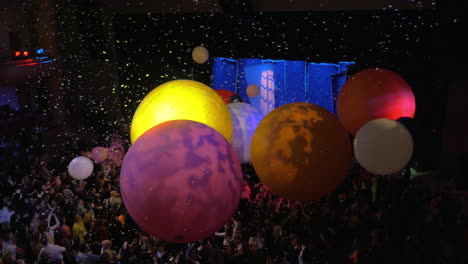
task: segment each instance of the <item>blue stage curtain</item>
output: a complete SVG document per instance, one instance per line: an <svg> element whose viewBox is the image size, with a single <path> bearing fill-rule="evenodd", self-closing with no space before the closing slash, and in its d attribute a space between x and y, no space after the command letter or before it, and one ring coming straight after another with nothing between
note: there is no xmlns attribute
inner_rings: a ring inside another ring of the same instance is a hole
<svg viewBox="0 0 468 264"><path fill-rule="evenodd" d="M347 79L347 71L349 66L354 64L354 62L339 62L339 71L337 74L333 75L332 76L333 99L333 106L334 104L333 113L337 115L336 108L336 104L337 98L342 87L345 83Z"/></svg>
<svg viewBox="0 0 468 264"><path fill-rule="evenodd" d="M309 63L308 68L308 84L306 90L306 102L307 102L321 106L325 108L336 115L336 100L340 90L346 79L347 67L354 63L350 62L340 62L339 64L321 63Z"/></svg>
<svg viewBox="0 0 468 264"><path fill-rule="evenodd" d="M239 63L241 71L239 75L240 81L239 94L245 102L250 102L255 107L264 115L266 115L276 107L275 98L282 98L281 89L284 85L284 77L285 73L284 66L284 61L253 59L240 59ZM260 88L260 95L254 98L249 98L246 93L246 88L252 84L258 85Z"/></svg>
<svg viewBox="0 0 468 264"><path fill-rule="evenodd" d="M321 63L310 63L308 66L308 86L306 90L306 102L307 102L321 106L325 108L331 112L334 112L333 95L332 79L332 75L339 73L339 66L335 64Z"/></svg>
<svg viewBox="0 0 468 264"><path fill-rule="evenodd" d="M289 103L296 102L306 102L307 68L307 63L304 61L285 61L285 72L286 70L285 78L286 80L284 92L284 99L280 101L277 106Z"/></svg>
<svg viewBox="0 0 468 264"><path fill-rule="evenodd" d="M244 101L251 104L258 109L265 115L272 111L275 107L294 102L307 102L319 105L325 108L331 112L336 114L336 98L342 86L346 80L346 74L347 68L353 62L340 62L339 64L321 63L307 63L303 61L271 60L255 59L256 58L234 60L222 58L213 58L213 64L212 89L224 89L233 91L240 95ZM246 91L247 87L252 84L258 85L261 91L260 95L255 98L248 98Z"/></svg>
<svg viewBox="0 0 468 264"><path fill-rule="evenodd" d="M216 90L221 89L229 90L233 92L238 93L238 62L239 61L225 58L213 58L212 63L213 61L212 72L212 80L211 87Z"/></svg>
<svg viewBox="0 0 468 264"><path fill-rule="evenodd" d="M239 78L238 88L238 93L246 103L249 103L253 105L259 105L260 101L260 96L253 98L249 98L246 92L247 86L251 84L255 84L261 87L261 70L257 66L257 71L255 71L255 65L262 65L262 59L240 59L239 62L238 74Z"/></svg>

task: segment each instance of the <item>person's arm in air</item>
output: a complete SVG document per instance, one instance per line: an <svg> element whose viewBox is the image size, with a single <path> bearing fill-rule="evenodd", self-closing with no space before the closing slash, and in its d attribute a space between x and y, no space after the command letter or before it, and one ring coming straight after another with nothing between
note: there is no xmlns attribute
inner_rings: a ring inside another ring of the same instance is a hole
<svg viewBox="0 0 468 264"><path fill-rule="evenodd" d="M55 214L51 215L54 217L55 223L53 226L50 226L50 219L49 222L49 227L51 233L52 231L52 235L56 228L57 229L60 225L60 223L58 218Z"/></svg>
<svg viewBox="0 0 468 264"><path fill-rule="evenodd" d="M300 264L304 264L303 255L304 257L304 251L306 247L305 245L302 245L300 253L298 257L298 263Z"/></svg>
<svg viewBox="0 0 468 264"><path fill-rule="evenodd" d="M232 218L233 224L234 222L233 227L234 225L233 230L233 236L234 238L237 233L239 228L239 222L238 222Z"/></svg>
<svg viewBox="0 0 468 264"><path fill-rule="evenodd" d="M50 209L50 211L47 218L48 227L50 227L50 224L53 213L55 209L55 206L51 208L49 204L48 206Z"/></svg>

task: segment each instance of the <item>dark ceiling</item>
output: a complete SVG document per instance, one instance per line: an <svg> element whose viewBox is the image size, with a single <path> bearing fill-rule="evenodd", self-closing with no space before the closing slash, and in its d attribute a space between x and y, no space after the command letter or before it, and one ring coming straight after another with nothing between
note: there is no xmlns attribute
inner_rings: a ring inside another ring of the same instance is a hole
<svg viewBox="0 0 468 264"><path fill-rule="evenodd" d="M435 7L435 0L422 0L418 1L412 0L346 0L347 1L339 0L160 0L162 1L146 0L133 1L125 0L100 0L106 6L116 13L160 13L164 12L177 13L210 12L224 12L233 13L245 11L258 12L292 12L315 11L338 11L361 10L385 10L430 9Z"/></svg>
<svg viewBox="0 0 468 264"><path fill-rule="evenodd" d="M77 3L88 4L93 1L111 13L120 14L170 13L233 13L231 14L250 12L296 12L319 11L346 11L369 10L411 10L432 9L436 7L436 0L333 0L73 0ZM13 11L45 4L53 6L61 0L0 0L0 9Z"/></svg>

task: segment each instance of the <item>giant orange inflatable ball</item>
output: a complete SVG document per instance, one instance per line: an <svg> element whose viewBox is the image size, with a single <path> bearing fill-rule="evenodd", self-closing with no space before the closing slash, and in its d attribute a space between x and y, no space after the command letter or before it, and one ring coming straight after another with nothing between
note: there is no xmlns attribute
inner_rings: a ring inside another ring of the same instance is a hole
<svg viewBox="0 0 468 264"><path fill-rule="evenodd" d="M256 172L263 183L272 191L288 199L304 201L318 200L334 190L345 178L352 159L351 144L348 135L336 117L325 109L319 106L307 103L291 103L279 107L270 112L260 123L255 132L252 141L252 161Z"/></svg>
<svg viewBox="0 0 468 264"><path fill-rule="evenodd" d="M242 189L241 177L242 173L239 161L236 154L230 144L219 132L204 124L187 120L176 120L159 124L146 132L131 146L124 159L120 177L122 199L130 215L143 230L154 236L171 243L182 243L191 242L203 239L220 229L231 217L238 205Z"/></svg>
<svg viewBox="0 0 468 264"><path fill-rule="evenodd" d="M346 81L341 90L337 99L337 110L339 118L346 130L353 135L356 135L357 131L365 124L370 121L376 119L385 118L395 120L401 117L414 117L415 109L415 97L408 83L400 76L396 73L385 69L374 68L364 70L354 75Z"/></svg>

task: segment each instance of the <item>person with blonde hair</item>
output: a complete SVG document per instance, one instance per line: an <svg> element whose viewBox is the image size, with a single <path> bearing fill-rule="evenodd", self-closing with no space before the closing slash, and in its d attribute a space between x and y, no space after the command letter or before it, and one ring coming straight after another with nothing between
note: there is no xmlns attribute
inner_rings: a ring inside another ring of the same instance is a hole
<svg viewBox="0 0 468 264"><path fill-rule="evenodd" d="M122 203L122 199L121 201L120 194L116 191L114 190L110 192L111 196L111 197L107 199L105 204L106 208L110 208L108 207L114 208L119 207Z"/></svg>
<svg viewBox="0 0 468 264"><path fill-rule="evenodd" d="M87 232L84 222L81 215L77 214L75 217L75 222L73 226L73 234L79 238L81 244L82 243L84 242L84 237Z"/></svg>
<svg viewBox="0 0 468 264"><path fill-rule="evenodd" d="M103 255L107 255L111 263L116 263L118 260L118 256L116 252L112 250L112 242L109 240L105 240L101 242L102 249L101 247L101 256Z"/></svg>

